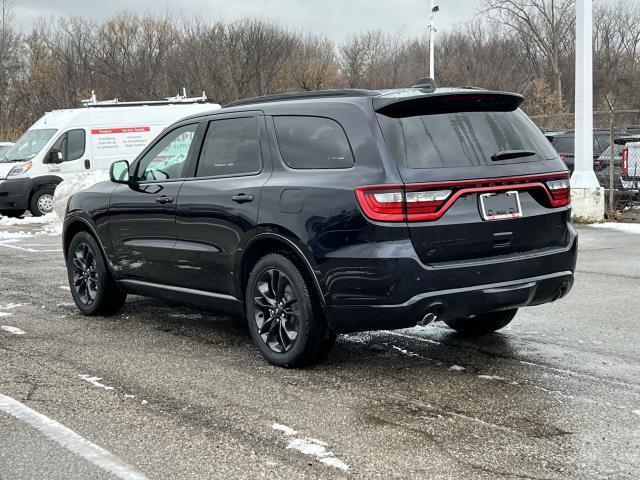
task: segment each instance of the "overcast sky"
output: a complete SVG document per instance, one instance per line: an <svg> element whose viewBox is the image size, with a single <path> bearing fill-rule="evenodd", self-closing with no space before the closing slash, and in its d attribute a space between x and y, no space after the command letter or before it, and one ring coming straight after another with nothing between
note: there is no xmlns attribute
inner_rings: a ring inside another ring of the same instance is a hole
<svg viewBox="0 0 640 480"><path fill-rule="evenodd" d="M248 16L253 16L276 22L290 27L325 35L339 41L351 34L369 29L381 29L390 33L402 33L408 36L420 35L425 32L429 13L429 0L177 0L14 0L14 20L20 30L29 30L38 17L64 16L68 15L90 17L99 22L125 9L139 13L167 11L176 16L187 16L200 15L210 19L231 21ZM438 15L438 21L443 29L472 19L482 5L482 0L440 0L441 11Z"/></svg>

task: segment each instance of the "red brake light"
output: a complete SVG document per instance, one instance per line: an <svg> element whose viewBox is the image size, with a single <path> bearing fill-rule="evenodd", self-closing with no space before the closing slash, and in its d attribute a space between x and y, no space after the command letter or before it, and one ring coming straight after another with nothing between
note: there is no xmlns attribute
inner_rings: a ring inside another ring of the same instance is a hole
<svg viewBox="0 0 640 480"><path fill-rule="evenodd" d="M432 215L438 211L445 203L447 199L451 196L452 190L438 190L434 191L406 191L406 212L408 221L419 221L431 219Z"/></svg>
<svg viewBox="0 0 640 480"><path fill-rule="evenodd" d="M563 179L547 181L546 183L555 207L564 206L571 204L570 185L570 178L565 178Z"/></svg>
<svg viewBox="0 0 640 480"><path fill-rule="evenodd" d="M622 175L628 175L628 155L629 151L628 147L626 147L622 149L621 156L621 167Z"/></svg>
<svg viewBox="0 0 640 480"><path fill-rule="evenodd" d="M357 188L356 193L359 204L366 216L372 220L390 222L400 222L404 221L404 206L403 191L401 186L385 186L383 187L375 187Z"/></svg>

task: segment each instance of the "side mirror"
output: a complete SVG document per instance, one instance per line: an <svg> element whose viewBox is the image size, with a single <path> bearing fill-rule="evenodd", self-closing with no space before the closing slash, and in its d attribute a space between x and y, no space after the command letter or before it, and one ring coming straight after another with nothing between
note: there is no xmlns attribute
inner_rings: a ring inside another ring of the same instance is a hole
<svg viewBox="0 0 640 480"><path fill-rule="evenodd" d="M130 166L127 160L122 160L113 163L110 167L110 178L112 182L120 184L128 184L130 178L129 174L129 170Z"/></svg>
<svg viewBox="0 0 640 480"><path fill-rule="evenodd" d="M43 163L46 164L59 164L63 163L63 155L61 151L56 149L52 149L44 159Z"/></svg>

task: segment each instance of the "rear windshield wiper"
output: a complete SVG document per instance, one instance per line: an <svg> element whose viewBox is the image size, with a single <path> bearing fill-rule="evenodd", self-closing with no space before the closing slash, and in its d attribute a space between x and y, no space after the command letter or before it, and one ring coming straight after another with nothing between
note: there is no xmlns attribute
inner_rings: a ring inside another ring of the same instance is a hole
<svg viewBox="0 0 640 480"><path fill-rule="evenodd" d="M497 152L491 156L492 161L498 161L507 160L524 157L533 156L537 154L537 152L526 150L506 150Z"/></svg>

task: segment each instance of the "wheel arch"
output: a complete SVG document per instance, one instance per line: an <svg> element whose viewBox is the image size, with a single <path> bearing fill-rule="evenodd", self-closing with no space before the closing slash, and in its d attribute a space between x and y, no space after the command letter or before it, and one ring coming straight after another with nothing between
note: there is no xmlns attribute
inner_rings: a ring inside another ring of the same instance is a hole
<svg viewBox="0 0 640 480"><path fill-rule="evenodd" d="M256 235L251 240L244 249L237 268L236 285L242 304L243 312L245 308L245 288L252 268L262 257L270 253L279 253L290 259L301 271L304 277L313 287L316 294L314 296L320 305L325 305L325 298L317 275L310 261L299 246L295 242L283 235L276 233L269 232Z"/></svg>
<svg viewBox="0 0 640 480"><path fill-rule="evenodd" d="M29 206L32 200L34 194L40 189L45 189L49 188L55 190L60 183L62 183L63 179L59 177L55 176L40 176L32 179L30 188L29 193L27 197L27 206Z"/></svg>
<svg viewBox="0 0 640 480"><path fill-rule="evenodd" d="M63 254L66 262L69 247L73 238L80 232L87 232L93 237L99 247L105 263L113 276L117 279L112 264L99 236L91 223L85 219L78 216L69 221L65 225L62 236Z"/></svg>

